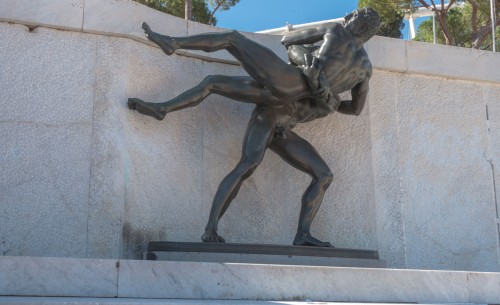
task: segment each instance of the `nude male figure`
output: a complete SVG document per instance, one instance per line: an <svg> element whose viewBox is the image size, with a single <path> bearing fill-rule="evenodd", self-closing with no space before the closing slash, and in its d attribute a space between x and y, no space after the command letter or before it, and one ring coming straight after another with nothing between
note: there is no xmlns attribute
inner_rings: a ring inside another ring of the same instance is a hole
<svg viewBox="0 0 500 305"><path fill-rule="evenodd" d="M310 232L311 225L323 199L324 193L333 180L331 171L312 145L291 130L297 124L324 117L336 111L349 115L360 115L367 98L368 85L372 72L372 66L362 45L375 34L379 26L379 15L371 9L367 8L355 11L346 17L345 25L329 24L283 36L282 43L288 50L291 64L285 63L269 49L246 38L236 31L203 34L183 37L170 37L153 32L147 24L142 25L148 38L159 46L169 56L178 49L201 50L209 52L225 49L237 59L249 76L234 76L214 75L208 76L197 86L164 103L148 103L136 98L130 98L128 102L129 108L161 120L168 113L197 105L212 93L224 96L237 101L256 104L244 137L241 159L236 166L221 182L214 198L202 241L207 242L225 242L224 238L217 234L218 223L237 194L243 181L250 176L262 161L265 151L269 148L291 165L313 177L311 183L303 194L296 236L293 245L332 247L331 243L321 241L313 237ZM352 100L340 100L338 94L351 90ZM323 41L319 48L308 45Z"/></svg>

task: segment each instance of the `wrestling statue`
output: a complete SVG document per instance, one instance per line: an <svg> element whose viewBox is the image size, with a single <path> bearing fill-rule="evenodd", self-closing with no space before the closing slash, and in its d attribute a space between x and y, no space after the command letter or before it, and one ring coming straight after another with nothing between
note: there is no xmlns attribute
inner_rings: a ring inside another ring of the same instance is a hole
<svg viewBox="0 0 500 305"><path fill-rule="evenodd" d="M294 167L310 175L313 179L303 195L297 231L293 244L303 246L333 247L330 243L321 241L313 237L310 232L311 225L322 202L325 192L334 179L330 169L311 144L292 131L296 125L324 117L334 112L356 116L361 113L367 98L372 67L363 45L377 32L380 24L379 14L369 8L364 8L347 15L343 24L331 23L285 35L281 42L287 48L290 63L286 63L270 50L235 31L208 33L183 37L172 37L156 33L144 22L143 28L148 39L155 43L169 56L179 49L198 50L209 52L225 49L238 60L248 76L209 75L201 83L170 100L162 103L149 103L136 98L129 98L128 108L162 121L168 113L197 105L211 94L216 94L241 102L256 104L244 137L241 158L237 165L221 182L215 195L202 241L207 242L222 242L226 241L217 233L218 223L237 194L243 181L250 176L262 161L265 151L269 148ZM352 100L341 100L338 94L350 90Z"/></svg>

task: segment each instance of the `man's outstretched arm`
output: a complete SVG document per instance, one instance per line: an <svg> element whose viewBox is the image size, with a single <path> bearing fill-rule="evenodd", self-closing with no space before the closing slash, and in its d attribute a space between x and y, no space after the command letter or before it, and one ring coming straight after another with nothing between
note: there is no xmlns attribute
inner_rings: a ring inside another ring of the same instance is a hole
<svg viewBox="0 0 500 305"><path fill-rule="evenodd" d="M369 76L364 81L358 84L351 90L352 100L342 101L341 104L337 110L339 112L348 115L352 115L359 116L363 109L368 96L369 86Z"/></svg>
<svg viewBox="0 0 500 305"><path fill-rule="evenodd" d="M342 27L342 25L335 23L330 23L314 28L307 29L299 31L286 35L282 38L281 42L287 49L290 45L294 45L313 44L319 41L323 40L323 36L328 32L331 31L337 27Z"/></svg>

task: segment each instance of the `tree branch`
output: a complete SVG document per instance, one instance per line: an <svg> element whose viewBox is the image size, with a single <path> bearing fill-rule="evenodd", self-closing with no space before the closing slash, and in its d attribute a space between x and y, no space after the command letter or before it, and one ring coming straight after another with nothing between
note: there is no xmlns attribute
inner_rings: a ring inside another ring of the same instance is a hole
<svg viewBox="0 0 500 305"><path fill-rule="evenodd" d="M435 11L428 3L423 0L417 0L421 5L428 9L432 11ZM432 0L430 1L434 2Z"/></svg>
<svg viewBox="0 0 500 305"><path fill-rule="evenodd" d="M478 28L478 3L474 0L467 0L472 6L472 18L471 16L472 32L473 39L474 41L477 36Z"/></svg>
<svg viewBox="0 0 500 305"><path fill-rule="evenodd" d="M428 9L434 12L441 27L442 32L445 37L446 43L448 45L453 45L454 41L453 37L450 33L447 23L446 19L447 9L444 8L444 0L441 0L442 5L440 10L438 10L434 0L430 0L432 4L432 8L426 1L422 0L417 0L418 2ZM456 2L456 0L450 0L450 2Z"/></svg>
<svg viewBox="0 0 500 305"><path fill-rule="evenodd" d="M452 5L457 1L455 0L451 0L446 8L446 11L448 11Z"/></svg>
<svg viewBox="0 0 500 305"><path fill-rule="evenodd" d="M226 0L216 0L217 5L215 7L211 13L210 12L209 19L209 24L212 25L213 25L213 18L216 11L223 5Z"/></svg>
<svg viewBox="0 0 500 305"><path fill-rule="evenodd" d="M437 8L435 3L434 0L431 0L431 1L433 8L434 11L437 11Z"/></svg>

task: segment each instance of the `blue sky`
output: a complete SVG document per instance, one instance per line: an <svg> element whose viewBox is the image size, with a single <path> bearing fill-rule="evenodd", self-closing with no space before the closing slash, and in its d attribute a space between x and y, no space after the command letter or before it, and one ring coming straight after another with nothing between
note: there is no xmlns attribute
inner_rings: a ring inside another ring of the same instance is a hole
<svg viewBox="0 0 500 305"><path fill-rule="evenodd" d="M357 0L241 0L236 6L227 11L221 12L216 15L218 19L218 27L233 28L239 30L252 32L256 31L285 26L287 22L293 24L298 24L330 19L341 17L354 10L357 6Z"/></svg>
<svg viewBox="0 0 500 305"><path fill-rule="evenodd" d="M227 11L218 12L216 15L218 22L217 27L227 28L251 32L281 27L285 26L287 22L291 24L299 24L331 19L342 17L357 8L358 0L241 0L236 6ZM408 36L408 26L404 26L403 35Z"/></svg>

